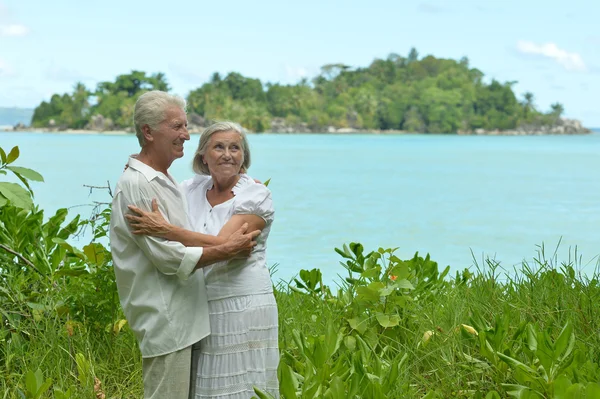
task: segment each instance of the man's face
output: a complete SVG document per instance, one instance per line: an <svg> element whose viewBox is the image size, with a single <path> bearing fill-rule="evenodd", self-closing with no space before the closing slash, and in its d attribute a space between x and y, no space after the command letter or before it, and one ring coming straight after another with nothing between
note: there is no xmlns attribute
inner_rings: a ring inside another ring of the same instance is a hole
<svg viewBox="0 0 600 399"><path fill-rule="evenodd" d="M185 112L181 109L175 106L167 109L165 113L165 119L159 125L157 130L152 131L152 142L156 152L164 159L170 163L176 159L183 157L184 153L183 148L184 142L190 139L187 127L187 118Z"/></svg>

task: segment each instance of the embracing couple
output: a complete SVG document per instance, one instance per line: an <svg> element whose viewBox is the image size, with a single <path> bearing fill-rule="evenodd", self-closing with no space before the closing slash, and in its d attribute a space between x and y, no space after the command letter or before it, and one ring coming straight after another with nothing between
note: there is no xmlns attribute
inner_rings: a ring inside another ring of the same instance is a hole
<svg viewBox="0 0 600 399"><path fill-rule="evenodd" d="M271 194L267 188L246 175L251 160L249 146L243 129L237 123L221 122L204 129L193 161L194 177L180 184L167 172L173 161L183 156L183 145L190 137L187 130L186 103L182 98L158 91L150 91L139 97L134 109L134 126L142 151L130 159L117 185L113 200L110 239L118 292L126 318L138 341L143 360L144 398L161 399L214 398L225 399L247 399L254 396L254 385L278 398L277 366L279 361L277 308L265 256L266 243L274 216Z"/></svg>

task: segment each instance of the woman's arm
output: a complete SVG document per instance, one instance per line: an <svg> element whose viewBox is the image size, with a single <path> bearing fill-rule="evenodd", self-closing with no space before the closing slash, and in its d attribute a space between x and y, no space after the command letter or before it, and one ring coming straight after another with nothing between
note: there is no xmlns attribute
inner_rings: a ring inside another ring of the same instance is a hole
<svg viewBox="0 0 600 399"><path fill-rule="evenodd" d="M152 212L147 212L130 204L128 207L134 214L129 214L125 216L131 226L133 234L142 235L149 235L164 238L171 241L177 241L188 247L203 247L216 246L225 243L227 238L243 225L243 222L236 228L231 230L227 235L214 236L190 231L180 227L171 224L166 221L159 210L157 201L153 198L152 203Z"/></svg>
<svg viewBox="0 0 600 399"><path fill-rule="evenodd" d="M228 237L241 227L244 223L248 223L248 231L263 230L266 224L265 220L261 217L256 215L250 214L237 214L232 216L229 220L223 227L220 231L217 238L223 239Z"/></svg>

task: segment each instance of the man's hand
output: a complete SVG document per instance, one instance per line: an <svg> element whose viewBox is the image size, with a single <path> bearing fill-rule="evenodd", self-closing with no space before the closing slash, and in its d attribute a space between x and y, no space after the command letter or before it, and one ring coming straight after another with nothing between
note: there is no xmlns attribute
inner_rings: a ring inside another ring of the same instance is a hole
<svg viewBox="0 0 600 399"><path fill-rule="evenodd" d="M248 223L245 223L228 238L226 243L224 244L226 251L236 258L250 256L252 249L256 246L257 242L255 240L262 231L257 230L247 233Z"/></svg>
<svg viewBox="0 0 600 399"><path fill-rule="evenodd" d="M172 230L172 226L165 220L161 213L156 199L152 199L152 212L147 212L133 205L127 206L132 213L125 216L129 223L133 234L142 235L150 235L158 237L165 237Z"/></svg>

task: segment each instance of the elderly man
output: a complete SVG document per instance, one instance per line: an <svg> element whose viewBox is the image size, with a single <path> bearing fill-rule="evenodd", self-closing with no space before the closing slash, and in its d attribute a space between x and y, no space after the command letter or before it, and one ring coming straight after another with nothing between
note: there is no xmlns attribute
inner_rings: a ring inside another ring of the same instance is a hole
<svg viewBox="0 0 600 399"><path fill-rule="evenodd" d="M110 239L117 285L120 301L130 326L138 340L143 360L143 375L145 398L160 399L188 399L192 358L191 346L210 333L207 299L202 273L193 273L198 269L213 263L239 256L247 256L256 242L257 231L246 234L247 224L235 232L224 244L210 247L186 247L179 243L149 236L132 234L126 219L129 204L151 211L153 198L158 199L159 209L170 223L189 229L186 212L187 204L178 184L167 171L174 160L183 156L183 145L189 138L184 99L163 92L152 91L141 95L135 106L134 119L136 134L142 149L137 158L130 158L126 169L117 184L112 206Z"/></svg>

